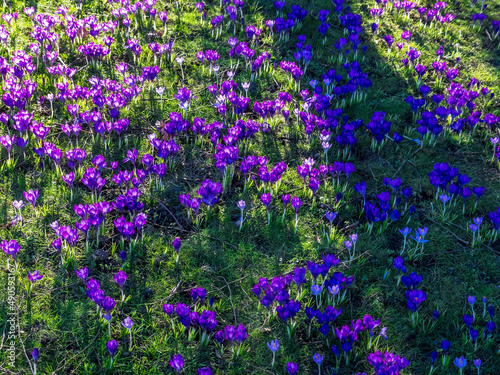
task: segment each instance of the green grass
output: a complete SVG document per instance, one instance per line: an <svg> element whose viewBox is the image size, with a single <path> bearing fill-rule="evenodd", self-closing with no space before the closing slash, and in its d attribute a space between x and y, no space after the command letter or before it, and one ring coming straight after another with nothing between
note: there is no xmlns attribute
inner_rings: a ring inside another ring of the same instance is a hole
<svg viewBox="0 0 500 375"><path fill-rule="evenodd" d="M16 344L16 367L8 368L4 343L0 356L1 373L29 373L32 347L40 347L39 374L78 373L160 374L172 372L168 362L173 354L182 353L186 362L183 374L195 374L199 367L210 365L216 374L285 374L286 361L298 362L300 374L317 374L317 367L310 358L317 352L325 355L323 369L332 373L336 359L317 334L307 340L307 323L302 311L294 339L288 340L284 324L277 318L271 321L250 290L260 277L274 278L310 261L319 261L324 253L335 253L342 261L337 270L355 278L335 328L370 314L388 329L389 341L379 345L411 361L404 374L428 374L431 354L445 338L451 342L450 357L466 356L469 363L467 373L473 374L472 358L483 359L482 374L496 374L500 365L497 334L489 345L480 342L476 351L471 344L462 342L465 331L461 315L471 312L465 297L476 295L476 314L482 315L481 296L496 306L500 301L498 293L500 247L497 243L471 249L472 234L467 229L472 217L483 216L486 226L488 213L499 206L500 177L497 166L489 162L492 148L488 138L494 134L481 127L471 140L458 143L457 137L440 138L435 146L417 150L417 145L405 139L397 149L389 142L377 153L371 151L369 136L359 134L351 161L357 168L338 207L337 236L327 245L322 233L328 226L323 213L334 208L335 192L322 186L315 206L305 195L295 167L310 156L323 163L319 142L309 147L302 125L297 128L293 124L288 126L281 122L266 135L258 133L246 155L268 156L271 167L283 160L288 166L279 193L270 205L274 217L270 226L255 186L243 193L243 181L237 172L230 188L198 231L187 218L186 211L179 203L178 194L195 192L205 178L221 182L207 139L203 149L181 139L176 169L167 173L162 192L152 184L144 189L141 199L149 219L141 241L123 268L129 277L124 289L128 300L117 304L112 320L112 338L121 343L113 371L105 370L109 360L107 325L97 318L95 307L85 293L85 285L75 277L74 268L87 267L106 293L119 301L120 291L112 276L120 269L118 234L113 228L114 213L105 219L106 232L98 249L95 245L86 253L83 241L79 242L76 262L62 265L59 256L50 245L55 236L49 224L56 220L62 225L74 224L73 204L91 202L89 191L78 181L73 202L51 162L42 171L30 150L25 161L21 154L13 172L4 168L0 174L0 239L17 239L22 249L18 256L19 270L16 280L20 336ZM411 110L403 99L418 92L414 78L401 70L403 55L388 59L383 36L390 32L399 42L402 30L413 31L411 43L423 52L420 61L429 71L440 44L451 67L457 41L460 55L458 83L465 84L474 76L498 95L500 56L496 45L484 31L472 31L471 10L468 0L449 3L448 11L456 15L446 35L418 28L418 20L406 21L391 14L384 13L377 37L371 38L369 9L375 5L371 0L351 3L352 11L363 15L365 33L361 38L368 49L361 66L373 83L364 102L346 106L345 113L351 119L363 119L366 125L374 111L385 111L393 124L391 131L417 138ZM215 41L206 25L219 12L217 0L209 6L207 21L203 27L192 3L182 1L179 14L172 3L160 2L155 8L169 10L168 37L175 41L174 54L185 57L183 83L178 63L165 64L154 84L166 87L162 111L146 90L128 113L130 121L128 148L136 148L140 155L150 151L146 135L156 131L156 122L179 108L172 95L185 85L197 94L189 115L207 118L207 122L220 119L205 88L214 82L196 63L195 52L212 48L221 54L221 71L229 71L227 33ZM391 263L403 244L397 229L405 226L405 216L380 235L364 233L361 196L351 190L359 180L368 183L367 196L373 197L383 189L382 178L398 176L413 189L412 203L418 209L407 226L429 228L424 258L405 260L408 270L424 276L421 287L428 295L419 311L420 322L428 321L436 307L443 313L431 334L423 331L422 325L412 328L402 284L398 288ZM161 306L165 303L190 303L190 290L197 285L206 288L214 300L220 329L227 325L244 324L248 331L247 349L235 360L217 353L212 343L205 349L183 337L175 338ZM273 42L266 36L256 52L270 51L275 61L292 61L298 34L307 35L306 43L313 46L314 56L300 87L332 68L343 73L342 66L327 62L334 43L344 34L330 1L294 1L310 12L300 30L292 33L288 42ZM447 162L472 178L471 186L486 186L486 195L479 201L476 213L463 215L460 203L450 211L457 217L443 222L431 207L435 192L427 176L436 162ZM141 71L125 48L126 36L115 33L112 57L99 71L84 67L86 61L70 50L65 38L59 52L66 65L79 69L75 82L86 87L91 76L118 79L114 64L125 60L138 75ZM48 140L65 150L70 147L58 125L69 120L64 105L54 100L55 119L51 119L49 104L32 106L35 118L52 128ZM249 109L255 101L274 99L287 81L279 67L274 75L265 74L251 84ZM23 190L40 188L37 206L46 213L38 218L29 206L23 210L24 226L8 226L13 217L12 201L21 199ZM271 1L248 1L245 7L245 23L259 25L276 15ZM275 220L282 214L281 192L304 198L296 235L292 226L294 215L289 207L284 224ZM145 24L137 35L143 49L142 66L153 65L147 43L163 41ZM10 49L21 49L33 41L28 40L29 21L23 16L10 40ZM7 327L7 283L6 260L1 261L0 323ZM107 155L102 141L94 143L82 130L79 146L87 150L86 168L90 166L91 155ZM325 46L317 36L318 10L330 9L330 29ZM109 20L106 2L84 1L83 13ZM343 242L349 234L359 233L358 257L351 265ZM370 372L365 350L347 369L343 364L338 373ZM37 269L44 275L29 297L24 289L28 272ZM56 91L47 72L35 76L40 94ZM54 12L62 3L75 11L77 3L45 1L36 4L37 11ZM134 350L128 353L128 332L118 323L128 316L134 321ZM242 199L247 202L247 218L240 232L234 224L240 217L236 202ZM273 357L265 342L278 338L281 345L274 369L269 365ZM115 140L106 160L124 160L127 147L118 148ZM499 115L500 102L497 95L481 110ZM176 265L171 243L175 237L181 237L180 264ZM116 198L117 190L109 181L102 195L107 202ZM489 25L493 16L499 13L500 5L491 1L488 7ZM435 375L458 373L452 362L446 369L439 365ZM248 82L250 74L241 69L234 81ZM13 9L21 13L24 4L14 1ZM336 159L336 144L330 151L330 162ZM244 32L238 32L238 40L245 40ZM433 77L423 79L433 87ZM245 117L256 116L249 110ZM5 148L1 159L7 160Z"/></svg>

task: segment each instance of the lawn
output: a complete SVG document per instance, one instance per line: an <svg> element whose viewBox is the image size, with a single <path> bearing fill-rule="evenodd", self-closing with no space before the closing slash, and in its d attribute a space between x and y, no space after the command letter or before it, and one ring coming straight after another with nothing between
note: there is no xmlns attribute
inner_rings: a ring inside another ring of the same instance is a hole
<svg viewBox="0 0 500 375"><path fill-rule="evenodd" d="M64 1L15 2L4 3L0 29L0 72L2 79L0 110L0 246L6 255L0 258L0 372L7 374L403 374L499 374L500 370L498 323L500 271L500 3L463 0L453 2L407 1L208 1L204 3L181 1Z"/></svg>

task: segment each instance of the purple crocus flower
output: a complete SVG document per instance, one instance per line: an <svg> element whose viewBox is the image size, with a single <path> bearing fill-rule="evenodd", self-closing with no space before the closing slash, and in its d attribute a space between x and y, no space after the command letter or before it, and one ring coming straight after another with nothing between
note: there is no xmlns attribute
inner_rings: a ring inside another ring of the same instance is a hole
<svg viewBox="0 0 500 375"><path fill-rule="evenodd" d="M32 273L29 270L28 273L28 279L32 284L42 279L43 277L43 275L38 272L40 271L36 270Z"/></svg>
<svg viewBox="0 0 500 375"><path fill-rule="evenodd" d="M272 340L271 342L267 343L268 348L272 351L273 355L273 359L272 362L271 367L274 367L275 357L276 353L279 349L279 342L276 338L276 340Z"/></svg>
<svg viewBox="0 0 500 375"><path fill-rule="evenodd" d="M113 357L116 355L118 348L118 342L115 340L110 340L112 341L108 341L106 345L109 352L112 358L112 362L113 361Z"/></svg>
<svg viewBox="0 0 500 375"><path fill-rule="evenodd" d="M127 277L126 273L122 270L120 270L114 277L115 282L118 284L121 290L122 298L122 302L124 298L123 289L124 285L127 279Z"/></svg>
<svg viewBox="0 0 500 375"><path fill-rule="evenodd" d="M122 230L122 234L128 239L130 239L135 233L134 224L129 222L125 222L123 225Z"/></svg>
<svg viewBox="0 0 500 375"><path fill-rule="evenodd" d="M269 207L271 203L272 199L272 198L271 194L267 193L265 193L260 196L260 199L262 203L263 203L266 209L268 216L268 226L270 223L270 214Z"/></svg>
<svg viewBox="0 0 500 375"><path fill-rule="evenodd" d="M421 290L420 290L413 289L406 292L405 295L408 301L407 306L410 310L410 311L414 312L418 310L420 304L426 300L427 295Z"/></svg>
<svg viewBox="0 0 500 375"><path fill-rule="evenodd" d="M406 30L402 32L401 37L404 40L408 42L411 37L412 33L410 31L406 31Z"/></svg>
<svg viewBox="0 0 500 375"><path fill-rule="evenodd" d="M30 190L23 192L23 196L26 201L29 202L35 209L37 199L39 195L39 192L37 188L34 192L32 189L28 189Z"/></svg>
<svg viewBox="0 0 500 375"><path fill-rule="evenodd" d="M292 208L294 208L296 214L295 223L295 234L297 230L298 218L298 212L303 203L303 201L299 198L294 196L292 199L291 204Z"/></svg>
<svg viewBox="0 0 500 375"><path fill-rule="evenodd" d="M399 256L395 258L394 258L392 263L395 269L399 271L397 272L404 273L402 274L406 273L406 268L403 264L403 258Z"/></svg>
<svg viewBox="0 0 500 375"><path fill-rule="evenodd" d="M170 366L175 370L176 370L179 375L184 365L184 360L181 354L176 354L178 355L173 355L172 359L169 362Z"/></svg>
<svg viewBox="0 0 500 375"><path fill-rule="evenodd" d="M318 366L320 374L321 372L321 364L323 360L324 357L321 355L317 353L315 353L312 358L313 358L313 360Z"/></svg>
<svg viewBox="0 0 500 375"><path fill-rule="evenodd" d="M75 180L75 176L73 172L70 172L70 173L63 175L62 176L62 180L71 188L72 188L74 180Z"/></svg>
<svg viewBox="0 0 500 375"><path fill-rule="evenodd" d="M163 310L168 316L172 317L174 310L174 306L171 304L164 304L163 306Z"/></svg>
<svg viewBox="0 0 500 375"><path fill-rule="evenodd" d="M181 246L181 242L180 237L179 239L178 237L174 239L172 243L172 246L177 254L178 254Z"/></svg>
<svg viewBox="0 0 500 375"><path fill-rule="evenodd" d="M84 281L84 282L88 279L89 271L87 267L85 267L81 269L75 271L77 276L78 277Z"/></svg>
<svg viewBox="0 0 500 375"><path fill-rule="evenodd" d="M185 111L187 111L191 104L191 100L195 98L192 91L184 87L184 88L179 89L177 93L174 97L175 98L179 101L179 107Z"/></svg>
<svg viewBox="0 0 500 375"><path fill-rule="evenodd" d="M268 211L269 207L269 206L272 200L272 198L271 194L267 193L263 194L260 197L261 202L262 202Z"/></svg>
<svg viewBox="0 0 500 375"><path fill-rule="evenodd" d="M288 194L283 194L282 197L282 201L284 206L284 210L282 218L283 221L286 211L287 207L290 201L290 195Z"/></svg>
<svg viewBox="0 0 500 375"><path fill-rule="evenodd" d="M141 212L134 218L134 224L138 232L146 225L147 220L147 216L145 213Z"/></svg>
<svg viewBox="0 0 500 375"><path fill-rule="evenodd" d="M327 212L326 211L325 216L330 223L332 223L335 219L337 215L337 212Z"/></svg>
<svg viewBox="0 0 500 375"><path fill-rule="evenodd" d="M479 374L479 370L481 366L481 359L478 358L478 359L473 360L473 364L477 369Z"/></svg>
<svg viewBox="0 0 500 375"><path fill-rule="evenodd" d="M464 367L465 368L467 365L467 361L463 356L459 358L458 357L454 359L454 363L459 369L461 375Z"/></svg>
<svg viewBox="0 0 500 375"><path fill-rule="evenodd" d="M390 49L394 41L394 38L390 35L386 35L384 38L385 42L386 42L389 49Z"/></svg>
<svg viewBox="0 0 500 375"><path fill-rule="evenodd" d="M204 203L211 208L214 205L218 202L222 193L222 188L220 184L216 182L212 182L211 180L207 179L203 181L203 182L197 192L201 196L203 203Z"/></svg>
<svg viewBox="0 0 500 375"><path fill-rule="evenodd" d="M354 190L361 194L364 200L363 205L365 204L366 196L366 184L363 180L362 182L356 184Z"/></svg>
<svg viewBox="0 0 500 375"><path fill-rule="evenodd" d="M129 343L129 351L133 350L132 349L133 344L132 335L132 328L134 324L134 323L130 317L126 317L121 323L122 326L128 330L130 338Z"/></svg>
<svg viewBox="0 0 500 375"><path fill-rule="evenodd" d="M35 347L32 352L32 357L34 362L35 370L35 374L36 372L36 368L39 357L39 349Z"/></svg>
<svg viewBox="0 0 500 375"><path fill-rule="evenodd" d="M18 252L20 251L20 247L16 240L12 239L10 240L4 240L0 242L0 247L6 254L8 259L9 255L10 256L16 261L16 257Z"/></svg>
<svg viewBox="0 0 500 375"><path fill-rule="evenodd" d="M10 157L11 149L14 144L16 140L16 136L14 135L13 134L11 138L9 135L3 135L5 136L0 136L0 144L1 144L6 148L8 155L10 161Z"/></svg>
<svg viewBox="0 0 500 375"><path fill-rule="evenodd" d="M246 207L246 202L242 200L241 200L237 202L237 206L240 210L241 214L240 215L240 220L236 222L236 226L240 227L240 230L244 221L244 217L243 216L244 210Z"/></svg>
<svg viewBox="0 0 500 375"><path fill-rule="evenodd" d="M126 252L125 251L121 251L119 257L120 255L120 258L122 262L122 268L126 260L127 256Z"/></svg>
<svg viewBox="0 0 500 375"><path fill-rule="evenodd" d="M294 196L292 199L291 204L292 208L294 208L295 212L298 213L298 211L302 205L303 203L303 201L299 198Z"/></svg>
<svg viewBox="0 0 500 375"><path fill-rule="evenodd" d="M132 330L131 329L134 323L130 317L126 317L124 321L120 323L122 324L122 326L128 330Z"/></svg>
<svg viewBox="0 0 500 375"><path fill-rule="evenodd" d="M13 202L13 206L15 210L15 211L19 211L19 216L22 217L21 209L22 211L22 209L25 205L24 201L20 200L14 200Z"/></svg>
<svg viewBox="0 0 500 375"><path fill-rule="evenodd" d="M191 291L191 297L193 300L193 302L196 302L198 298L202 302L204 302L205 298L206 298L207 292L204 288L198 287L197 288L193 288Z"/></svg>
<svg viewBox="0 0 500 375"><path fill-rule="evenodd" d="M110 312L114 309L115 305L115 302L113 298L108 296L104 298L104 299L102 302L102 306L105 311Z"/></svg>
<svg viewBox="0 0 500 375"><path fill-rule="evenodd" d="M325 216L330 223L330 231L327 235L327 238L329 242L330 236L332 233L333 222L335 219L337 215L337 212L328 212L328 210L325 214Z"/></svg>
<svg viewBox="0 0 500 375"><path fill-rule="evenodd" d="M179 259L179 251L181 246L181 242L180 238L175 238L172 243L172 246L176 253L176 262L178 265Z"/></svg>
<svg viewBox="0 0 500 375"><path fill-rule="evenodd" d="M434 350L431 354L431 365L433 366L437 358L437 352L435 351Z"/></svg>
<svg viewBox="0 0 500 375"><path fill-rule="evenodd" d="M443 340L441 344L441 347L444 353L445 353L445 355L448 350L450 346L450 342L447 340Z"/></svg>
<svg viewBox="0 0 500 375"><path fill-rule="evenodd" d="M290 375L296 375L298 371L298 365L294 363L290 362L288 362L286 366L287 370L289 374Z"/></svg>

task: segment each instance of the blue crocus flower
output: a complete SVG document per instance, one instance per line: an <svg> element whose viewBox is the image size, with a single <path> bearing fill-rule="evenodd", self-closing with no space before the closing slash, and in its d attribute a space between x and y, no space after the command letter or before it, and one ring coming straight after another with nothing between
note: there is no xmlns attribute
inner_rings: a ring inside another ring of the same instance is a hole
<svg viewBox="0 0 500 375"><path fill-rule="evenodd" d="M463 356L459 358L455 358L454 363L459 369L461 375L464 367L465 368L467 365L467 361Z"/></svg>
<svg viewBox="0 0 500 375"><path fill-rule="evenodd" d="M279 341L277 340L273 340L269 343L267 343L268 348L274 353L278 351L279 349Z"/></svg>
<svg viewBox="0 0 500 375"><path fill-rule="evenodd" d="M428 229L429 228L425 227L423 228L420 228L416 229L416 233L415 237L411 236L410 237L418 243L416 244L423 244L430 241L424 239Z"/></svg>
<svg viewBox="0 0 500 375"><path fill-rule="evenodd" d="M326 218L330 221L331 224L334 221L337 215L337 212L326 212L325 214Z"/></svg>
<svg viewBox="0 0 500 375"><path fill-rule="evenodd" d="M322 287L319 285L313 284L311 287L311 291L314 296L319 295L322 291Z"/></svg>
<svg viewBox="0 0 500 375"><path fill-rule="evenodd" d="M408 227L404 227L406 228L399 229L399 231L404 237L405 238L407 237L410 232L411 234L412 229Z"/></svg>
<svg viewBox="0 0 500 375"><path fill-rule="evenodd" d="M324 357L321 355L317 353L316 352L313 356L313 361L319 366L320 366L322 362Z"/></svg>
<svg viewBox="0 0 500 375"><path fill-rule="evenodd" d="M479 369L481 365L481 359L477 358L479 359L473 360L474 367L475 366L479 371Z"/></svg>

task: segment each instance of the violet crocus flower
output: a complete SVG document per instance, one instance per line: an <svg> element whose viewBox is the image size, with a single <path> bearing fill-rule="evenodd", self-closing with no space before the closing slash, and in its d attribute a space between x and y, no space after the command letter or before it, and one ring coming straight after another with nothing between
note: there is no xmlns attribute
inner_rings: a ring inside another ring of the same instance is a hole
<svg viewBox="0 0 500 375"><path fill-rule="evenodd" d="M295 234L297 230L298 220L298 212L303 203L303 201L299 198L294 196L292 199L291 204L292 208L294 208L296 214L295 221Z"/></svg>
<svg viewBox="0 0 500 375"><path fill-rule="evenodd" d="M38 272L40 271L36 270L32 273L29 270L28 273L28 279L30 283L28 293L28 295L30 295L34 284L43 278L43 275Z"/></svg>
<svg viewBox="0 0 500 375"><path fill-rule="evenodd" d="M356 184L354 190L361 194L363 198L363 207L365 206L366 200L366 184L363 180L362 182Z"/></svg>
<svg viewBox="0 0 500 375"><path fill-rule="evenodd" d="M313 284L311 287L311 292L313 296L317 296L321 294L322 290L322 289L321 285L319 285Z"/></svg>
<svg viewBox="0 0 500 375"><path fill-rule="evenodd" d="M394 41L394 38L390 35L386 35L384 38L385 41L387 45L388 49L389 52L391 48Z"/></svg>
<svg viewBox="0 0 500 375"><path fill-rule="evenodd" d="M437 358L437 352L435 351L434 350L431 354L431 372L434 366L434 364Z"/></svg>
<svg viewBox="0 0 500 375"><path fill-rule="evenodd" d="M422 290L412 289L405 293L405 297L407 298L407 305L408 309L412 312L412 323L416 323L414 321L415 312L417 312L419 307L421 303L425 301L427 296Z"/></svg>
<svg viewBox="0 0 500 375"><path fill-rule="evenodd" d="M64 260L61 252L62 246L62 239L60 238L56 238L58 239L54 239L51 244L54 249L60 254L61 260L61 264L64 264Z"/></svg>
<svg viewBox="0 0 500 375"><path fill-rule="evenodd" d="M298 365L294 363L290 362L288 362L286 366L287 370L289 374L290 375L296 375L298 371Z"/></svg>
<svg viewBox="0 0 500 375"><path fill-rule="evenodd" d="M312 358L313 358L313 361L318 365L319 373L320 375L321 373L321 364L323 360L324 357L321 355L317 353L315 353Z"/></svg>
<svg viewBox="0 0 500 375"><path fill-rule="evenodd" d="M12 137L8 135L2 135L4 136L0 136L0 144L1 144L6 148L8 155L8 159L10 162L11 149L13 145L14 145L16 140L16 136L14 135L12 135Z"/></svg>
<svg viewBox="0 0 500 375"><path fill-rule="evenodd" d="M16 214L18 210L19 211L19 215L21 218L22 221L22 213L21 211L22 209L25 205L24 201L20 200L15 200L13 202L13 206Z"/></svg>
<svg viewBox="0 0 500 375"><path fill-rule="evenodd" d="M121 229L121 234L129 240L129 253L131 256L132 248L132 243L131 238L135 233L135 228L133 223L129 222L123 222L123 226L117 227L117 229Z"/></svg>
<svg viewBox="0 0 500 375"><path fill-rule="evenodd" d="M283 194L282 196L282 200L284 207L284 209L282 217L282 221L283 221L285 216L287 207L290 201L290 195L288 194Z"/></svg>
<svg viewBox="0 0 500 375"><path fill-rule="evenodd" d="M143 227L146 225L147 221L147 215L143 212L141 212L137 214L137 215L134 219L134 224L136 228L137 232L137 237L135 241L137 241L139 234L140 231L142 235L143 238Z"/></svg>
<svg viewBox="0 0 500 375"><path fill-rule="evenodd" d="M481 365L481 359L478 358L478 359L473 360L473 365L477 368L478 372L478 375L479 375L479 373Z"/></svg>
<svg viewBox="0 0 500 375"><path fill-rule="evenodd" d="M75 174L72 172L70 172L70 173L62 175L61 177L63 181L64 182L69 186L70 190L70 201L74 200L73 199L73 185L75 178Z"/></svg>
<svg viewBox="0 0 500 375"><path fill-rule="evenodd" d="M398 272L398 287L401 280L401 275L406 273L407 271L406 267L404 266L404 262L402 257L398 256L394 258L392 263L394 267Z"/></svg>
<svg viewBox="0 0 500 375"><path fill-rule="evenodd" d="M121 322L121 325L128 330L129 334L129 352L132 351L133 342L132 331L132 327L134 323L130 317L126 317L124 321Z"/></svg>
<svg viewBox="0 0 500 375"><path fill-rule="evenodd" d="M106 296L102 302L102 307L105 311L110 312L115 308L115 302L113 298L108 296Z"/></svg>
<svg viewBox="0 0 500 375"><path fill-rule="evenodd" d="M401 37L401 38L407 42L410 40L412 33L410 31L406 31L406 30L402 32Z"/></svg>
<svg viewBox="0 0 500 375"><path fill-rule="evenodd" d="M39 190L38 189L34 190L30 189L28 191L23 192L23 196L26 201L32 205L32 206L35 210L37 213L36 206L36 202L38 198L39 194Z"/></svg>
<svg viewBox="0 0 500 375"><path fill-rule="evenodd" d="M197 192L201 197L203 202L211 209L213 205L215 205L219 200L222 193L222 188L220 184L216 182L212 182L211 180L207 179L203 181L203 182Z"/></svg>
<svg viewBox="0 0 500 375"><path fill-rule="evenodd" d="M269 208L270 204L271 204L272 198L271 194L267 193L265 193L260 196L260 199L262 203L263 203L266 209L268 218L268 226L270 225L271 215Z"/></svg>
<svg viewBox="0 0 500 375"><path fill-rule="evenodd" d="M159 18L163 24L164 26L163 38L164 37L165 37L167 30L168 13L166 10L159 13Z"/></svg>
<svg viewBox="0 0 500 375"><path fill-rule="evenodd" d="M459 371L460 375L462 375L463 371L463 367L464 369L467 365L467 361L464 357L464 356L459 357L461 358L455 358L454 363L459 369Z"/></svg>
<svg viewBox="0 0 500 375"><path fill-rule="evenodd" d="M84 268L77 270L75 270L75 272L78 278L79 278L85 282L87 281L89 275L89 271L87 267L84 267Z"/></svg>
<svg viewBox="0 0 500 375"><path fill-rule="evenodd" d="M425 235L427 234L428 228L426 227L422 228L417 228L415 237L411 236L410 237L414 240L416 241L417 245L416 249L417 251L420 244L421 246L421 254L423 254L424 246L425 243L430 241L429 240L425 240Z"/></svg>
<svg viewBox="0 0 500 375"><path fill-rule="evenodd" d="M328 212L328 210L325 214L325 216L330 223L330 230L327 236L329 242L329 237L331 236L333 227L333 222L335 219L337 215L337 212Z"/></svg>
<svg viewBox="0 0 500 375"><path fill-rule="evenodd" d="M180 89L179 89L177 93L174 97L175 98L179 101L179 107L186 113L189 108L191 104L191 100L196 98L193 94L193 92L188 89L184 87Z"/></svg>
<svg viewBox="0 0 500 375"><path fill-rule="evenodd" d="M120 270L114 277L115 282L118 284L121 290L121 299L122 303L124 301L124 297L123 288L125 283L127 279L127 277L126 273L122 270Z"/></svg>
<svg viewBox="0 0 500 375"><path fill-rule="evenodd" d="M170 366L175 370L176 370L179 375L184 365L184 360L181 354L176 354L178 355L173 355L172 359L169 362Z"/></svg>
<svg viewBox="0 0 500 375"><path fill-rule="evenodd" d="M120 258L122 262L122 269L124 265L127 257L127 255L125 251L121 251L119 257L120 255Z"/></svg>
<svg viewBox="0 0 500 375"><path fill-rule="evenodd" d="M34 364L34 369L33 373L36 375L37 369L37 364L39 357L39 349L35 347L32 352L32 356Z"/></svg>
<svg viewBox="0 0 500 375"><path fill-rule="evenodd" d="M407 236L411 233L412 229L408 227L404 227L406 228L399 229L399 232L403 235L404 239L403 249L402 250L400 254L401 255L403 255L404 251L405 251L406 241Z"/></svg>
<svg viewBox="0 0 500 375"><path fill-rule="evenodd" d="M181 242L180 238L175 238L172 243L172 246L174 250L176 253L176 264L180 263L179 262L179 251L181 246Z"/></svg>
<svg viewBox="0 0 500 375"><path fill-rule="evenodd" d="M116 355L118 348L118 342L115 340L110 340L112 341L108 341L106 345L109 352L111 356L111 367L113 364L114 356Z"/></svg>
<svg viewBox="0 0 500 375"><path fill-rule="evenodd" d="M445 365L446 361L446 356L447 352L450 347L450 342L447 340L443 340L441 344L441 349L442 347L443 353L442 364Z"/></svg>
<svg viewBox="0 0 500 375"><path fill-rule="evenodd" d="M279 342L276 338L276 340L272 340L271 342L267 343L268 348L272 351L273 355L272 365L270 366L274 367L275 359L276 352L279 350Z"/></svg>
<svg viewBox="0 0 500 375"><path fill-rule="evenodd" d="M170 317L172 317L174 310L174 306L171 304L164 304L163 307L163 311Z"/></svg>
<svg viewBox="0 0 500 375"><path fill-rule="evenodd" d="M246 202L242 200L240 200L237 204L237 206L240 210L240 217L239 221L236 222L236 226L240 228L238 229L241 230L244 219L243 215L245 207L246 207Z"/></svg>
<svg viewBox="0 0 500 375"><path fill-rule="evenodd" d="M4 240L0 242L0 248L6 253L7 257L8 260L9 256L13 258L17 265L16 258L17 254L20 250L20 247L16 240L12 239L10 240Z"/></svg>

